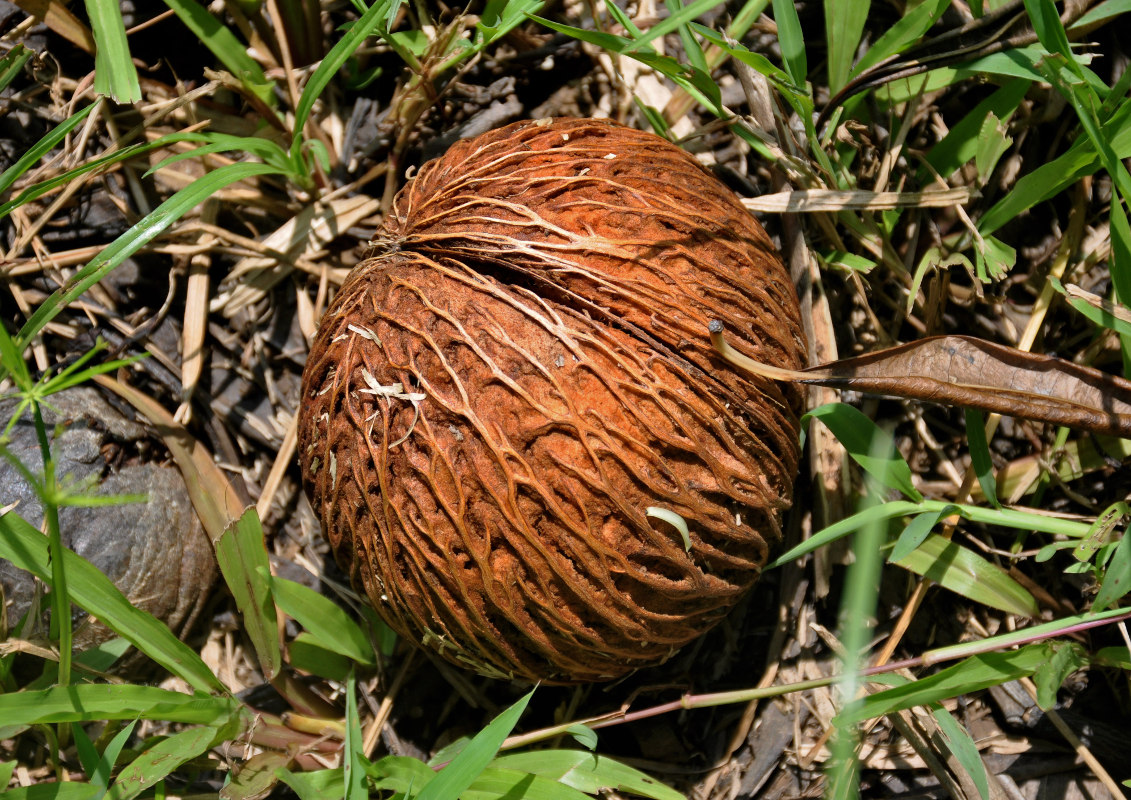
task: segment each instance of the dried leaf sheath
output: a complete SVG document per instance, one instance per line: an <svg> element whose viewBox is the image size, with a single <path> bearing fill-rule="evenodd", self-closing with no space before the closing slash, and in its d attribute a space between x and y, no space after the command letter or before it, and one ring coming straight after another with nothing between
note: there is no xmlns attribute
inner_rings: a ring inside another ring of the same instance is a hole
<svg viewBox="0 0 1131 800"><path fill-rule="evenodd" d="M431 246L446 235L441 220L431 235L416 232L411 220L427 218L432 196L460 206L458 166L473 172L486 160L502 173L527 163L463 153L459 146L402 192L390 238L399 248L357 267L326 314L306 367L299 451L308 493L336 552L383 616L401 633L483 673L565 682L607 679L662 660L718 620L752 583L779 533L779 513L789 505L796 464L797 395L786 398L770 383L733 372L706 344L683 338L681 328L733 300L737 310L763 308L761 321L733 311L727 319L746 333L746 349L799 366L800 333L788 280L758 228L744 240L732 231L718 249L693 226L664 236L694 240L669 256L667 243L649 254L594 255L599 245L541 256L540 244L515 242L516 258L507 261L499 222L484 223L486 258L473 256L471 223L460 221L459 247ZM723 219L748 219L737 200L692 161L679 182L714 198ZM639 241L667 205L621 210L621 225ZM502 131L523 152L526 128L562 134L593 123L563 120L550 126L528 123ZM645 513L652 505L670 509L688 520L692 546L688 552L678 531ZM566 237L589 236L595 221L561 212L553 224ZM645 180L622 176L625 196L649 197ZM602 123L599 147L635 132ZM688 252L706 264L704 282L695 281ZM565 176L577 170L575 152L556 167ZM604 196L571 188L579 206ZM542 209L535 197L497 201ZM619 153L653 175L621 142Z"/></svg>

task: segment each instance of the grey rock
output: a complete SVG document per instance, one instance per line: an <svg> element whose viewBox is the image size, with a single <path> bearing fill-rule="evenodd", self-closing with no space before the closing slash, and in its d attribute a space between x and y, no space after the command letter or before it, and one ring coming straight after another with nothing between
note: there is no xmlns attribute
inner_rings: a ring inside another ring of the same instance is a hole
<svg viewBox="0 0 1131 800"><path fill-rule="evenodd" d="M88 487L83 492L102 495L145 495L146 501L94 507L65 507L60 510L60 527L65 545L87 559L109 577L134 605L163 620L178 636L186 636L208 599L217 574L212 548L193 508L181 474L175 466L144 461L141 455L150 449L145 428L125 418L92 388L80 387L49 398L53 409L43 409L48 430L56 429L51 446L61 480ZM37 528L43 523L43 507L38 497L12 464L0 460L0 508L16 502L15 513ZM30 607L37 590L33 577L0 558L0 575L10 626L19 621ZM43 470L38 441L30 417L26 415L13 428L7 450L35 474ZM80 612L75 617L75 648L81 651L112 638L113 632ZM17 410L13 401L0 402L0 426ZM138 667L144 660L137 656L125 660L124 669Z"/></svg>

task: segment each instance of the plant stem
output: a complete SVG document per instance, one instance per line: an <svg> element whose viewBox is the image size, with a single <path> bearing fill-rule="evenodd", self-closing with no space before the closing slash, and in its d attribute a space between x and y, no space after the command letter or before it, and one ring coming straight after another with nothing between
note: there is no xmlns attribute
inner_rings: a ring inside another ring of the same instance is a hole
<svg viewBox="0 0 1131 800"><path fill-rule="evenodd" d="M59 654L57 681L61 687L69 683L72 656L71 652L72 642L71 609L64 568L63 549L58 510L59 492L55 472L55 466L45 425L38 400L32 399L32 407L35 427L42 455L44 472L44 485L43 500L48 539L49 558L52 572L52 613L50 627L50 637L58 642Z"/></svg>

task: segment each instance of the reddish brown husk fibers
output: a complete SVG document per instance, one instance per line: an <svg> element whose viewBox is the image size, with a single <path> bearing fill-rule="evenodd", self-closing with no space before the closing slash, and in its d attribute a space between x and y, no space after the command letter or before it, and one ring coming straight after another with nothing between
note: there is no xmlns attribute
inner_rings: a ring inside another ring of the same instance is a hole
<svg viewBox="0 0 1131 800"><path fill-rule="evenodd" d="M518 123L458 144L422 169L397 198L377 255L354 269L322 321L304 373L299 449L305 487L338 558L386 621L403 636L484 674L559 682L606 680L659 662L717 622L753 583L780 533L780 514L789 507L796 468L800 390L737 373L713 351L706 332L710 319L724 320L732 346L760 361L799 369L804 350L795 291L768 237L735 196L683 150L655 136L597 120L560 119ZM647 512L665 508L687 521L690 547L674 525Z"/></svg>

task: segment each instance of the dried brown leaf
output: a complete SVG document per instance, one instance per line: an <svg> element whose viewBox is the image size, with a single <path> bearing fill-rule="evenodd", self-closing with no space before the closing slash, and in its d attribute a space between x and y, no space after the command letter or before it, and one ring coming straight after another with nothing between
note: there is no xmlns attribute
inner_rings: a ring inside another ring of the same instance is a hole
<svg viewBox="0 0 1131 800"><path fill-rule="evenodd" d="M211 541L215 542L224 532L231 522L240 518L245 506L232 486L207 450L157 402L138 391L106 375L98 375L93 380L123 398L151 422L170 451L183 475L192 503Z"/></svg>
<svg viewBox="0 0 1131 800"><path fill-rule="evenodd" d="M1131 381L1054 357L1030 353L966 336L943 336L933 337L803 371L784 370L755 362L734 351L722 338L722 324L711 323L712 341L725 357L764 377L933 402L1046 422L1086 430L1096 434L1131 437Z"/></svg>

